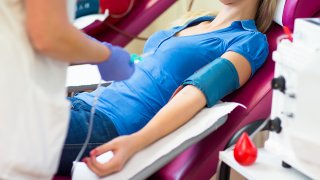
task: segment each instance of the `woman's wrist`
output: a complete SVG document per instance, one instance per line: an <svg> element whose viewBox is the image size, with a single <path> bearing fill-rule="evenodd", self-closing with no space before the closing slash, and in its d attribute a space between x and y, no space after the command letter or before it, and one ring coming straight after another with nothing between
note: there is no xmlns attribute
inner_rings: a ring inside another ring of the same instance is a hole
<svg viewBox="0 0 320 180"><path fill-rule="evenodd" d="M139 132L137 132L129 136L131 137L133 142L134 142L134 149L137 151L139 151L143 149L148 146L148 145L152 143L150 140L150 137L148 137L143 134Z"/></svg>
<svg viewBox="0 0 320 180"><path fill-rule="evenodd" d="M159 139L160 134L156 132L153 131L151 134L150 131L146 131L142 129L142 130L139 131L129 136L131 136L132 137L136 147L137 151L139 151L145 148L151 144Z"/></svg>

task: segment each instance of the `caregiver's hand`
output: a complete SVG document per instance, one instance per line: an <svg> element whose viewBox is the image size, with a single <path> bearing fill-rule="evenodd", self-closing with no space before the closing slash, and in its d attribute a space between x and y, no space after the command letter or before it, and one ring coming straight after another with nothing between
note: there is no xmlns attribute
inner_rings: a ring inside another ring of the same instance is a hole
<svg viewBox="0 0 320 180"><path fill-rule="evenodd" d="M134 73L135 68L134 64L131 60L131 56L130 55L126 50L121 47L114 45L111 44L107 42L101 42L94 38L88 35L87 36L87 37L97 42L98 42L106 47L110 50L110 54L109 58L105 61L98 64L97 63L102 79L106 81L119 81L127 79Z"/></svg>
<svg viewBox="0 0 320 180"><path fill-rule="evenodd" d="M129 53L121 47L112 45L111 44L106 42L101 42L104 46L108 47L111 53L108 60L104 62L98 64L98 66L102 79L106 81L119 81L127 79L134 73L135 67L133 62L131 62L131 58Z"/></svg>
<svg viewBox="0 0 320 180"><path fill-rule="evenodd" d="M124 166L127 161L140 149L133 136L121 136L111 141L96 148L90 152L90 157L88 157L83 160L92 171L97 175L101 177L104 176L120 171ZM96 157L108 151L112 151L114 155L111 160L105 163L99 163L96 159Z"/></svg>

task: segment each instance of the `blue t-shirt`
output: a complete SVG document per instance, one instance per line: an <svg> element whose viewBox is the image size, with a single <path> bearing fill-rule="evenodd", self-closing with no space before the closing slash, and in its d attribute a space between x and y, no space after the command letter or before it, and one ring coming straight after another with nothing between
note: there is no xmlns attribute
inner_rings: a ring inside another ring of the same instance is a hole
<svg viewBox="0 0 320 180"><path fill-rule="evenodd" d="M209 16L205 16L196 19L183 26L179 26L168 30L162 30L152 35L146 43L144 51L145 55L142 61L136 65L136 70L130 79L118 82L113 82L110 86L102 88L91 93L83 93L76 96L91 105L95 96L98 91L102 92L97 104L97 109L109 116L115 125L120 135L130 134L139 130L147 124L152 118L169 100L176 88L187 78L204 66L222 55L228 51L234 51L244 56L250 63L253 75L256 71L264 62L268 53L268 48L266 36L258 31L253 20L234 21L229 27L211 32L187 36L182 36L178 37L174 35L184 29L204 21L212 21L213 17Z"/></svg>

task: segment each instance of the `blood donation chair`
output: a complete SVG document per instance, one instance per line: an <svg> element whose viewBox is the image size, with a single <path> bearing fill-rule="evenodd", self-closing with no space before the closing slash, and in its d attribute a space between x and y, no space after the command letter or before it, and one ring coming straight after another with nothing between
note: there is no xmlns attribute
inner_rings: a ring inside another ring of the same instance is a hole
<svg viewBox="0 0 320 180"><path fill-rule="evenodd" d="M288 26L292 31L295 18L304 17L316 17L320 16L320 0L278 0L279 3L275 20L277 21L267 34L269 45L269 49L270 53L266 62L260 70L258 70L254 77L247 82L242 88L224 98L223 101L238 102L246 106L248 109L238 108L229 114L227 122L218 129L208 136L190 147L157 172L150 177L150 179L210 179L216 172L219 159L218 156L219 151L225 149L235 134L242 128L259 120L267 119L271 111L271 99L272 95L271 82L273 78L274 66L272 59L272 52L276 49L277 43L277 39L283 32L281 25ZM117 27L134 35L138 34L159 15L173 4L176 0L141 0L126 18L116 24ZM85 29L86 32L100 40L109 42L117 45L124 46L132 39L122 35L109 28L102 23L95 23ZM54 180L63 180L70 179L70 177L55 177Z"/></svg>

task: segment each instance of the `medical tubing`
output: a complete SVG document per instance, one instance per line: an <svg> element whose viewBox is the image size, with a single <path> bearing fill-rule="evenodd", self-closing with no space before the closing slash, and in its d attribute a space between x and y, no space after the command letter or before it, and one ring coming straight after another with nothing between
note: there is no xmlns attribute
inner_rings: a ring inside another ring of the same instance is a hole
<svg viewBox="0 0 320 180"><path fill-rule="evenodd" d="M113 30L120 34L129 38L135 39L143 41L147 41L149 37L144 37L133 35L127 32L120 29L114 25L106 21L103 22L103 23ZM129 7L126 12L120 15L111 14L109 15L113 18L122 18L129 14L129 12L133 9L134 1L135 0L132 0L130 3ZM191 0L189 3L187 11L191 11L192 8L194 4L194 0Z"/></svg>
<svg viewBox="0 0 320 180"><path fill-rule="evenodd" d="M92 132L93 128L94 116L98 99L100 96L101 95L100 88L102 84L102 79L101 79L96 89L99 92L95 95L94 99L93 104L91 108L89 123L87 135L86 139L83 145L74 162L79 162L80 158L82 157L84 152L87 147L88 144L91 137ZM74 166L74 165L73 164L71 173L73 176Z"/></svg>
<svg viewBox="0 0 320 180"><path fill-rule="evenodd" d="M143 41L147 41L148 39L148 37L142 37L134 35L131 34L125 31L120 29L114 25L106 21L104 22L102 22L110 28L118 33L120 33L122 35L132 39L135 39Z"/></svg>
<svg viewBox="0 0 320 180"><path fill-rule="evenodd" d="M188 11L191 11L194 3L194 0L190 0L188 7Z"/></svg>
<svg viewBox="0 0 320 180"><path fill-rule="evenodd" d="M118 19L122 18L129 14L130 12L133 8L135 0L131 0L129 5L127 9L124 13L120 14L110 14L110 17Z"/></svg>
<svg viewBox="0 0 320 180"><path fill-rule="evenodd" d="M92 132L93 128L94 116L95 112L98 99L101 93L100 90L99 92L102 82L102 80L101 79L97 87L97 89L98 93L95 95L92 107L91 106L91 110L89 124L87 136L82 148L77 157L75 161L78 162L82 156L88 144L91 137Z"/></svg>

